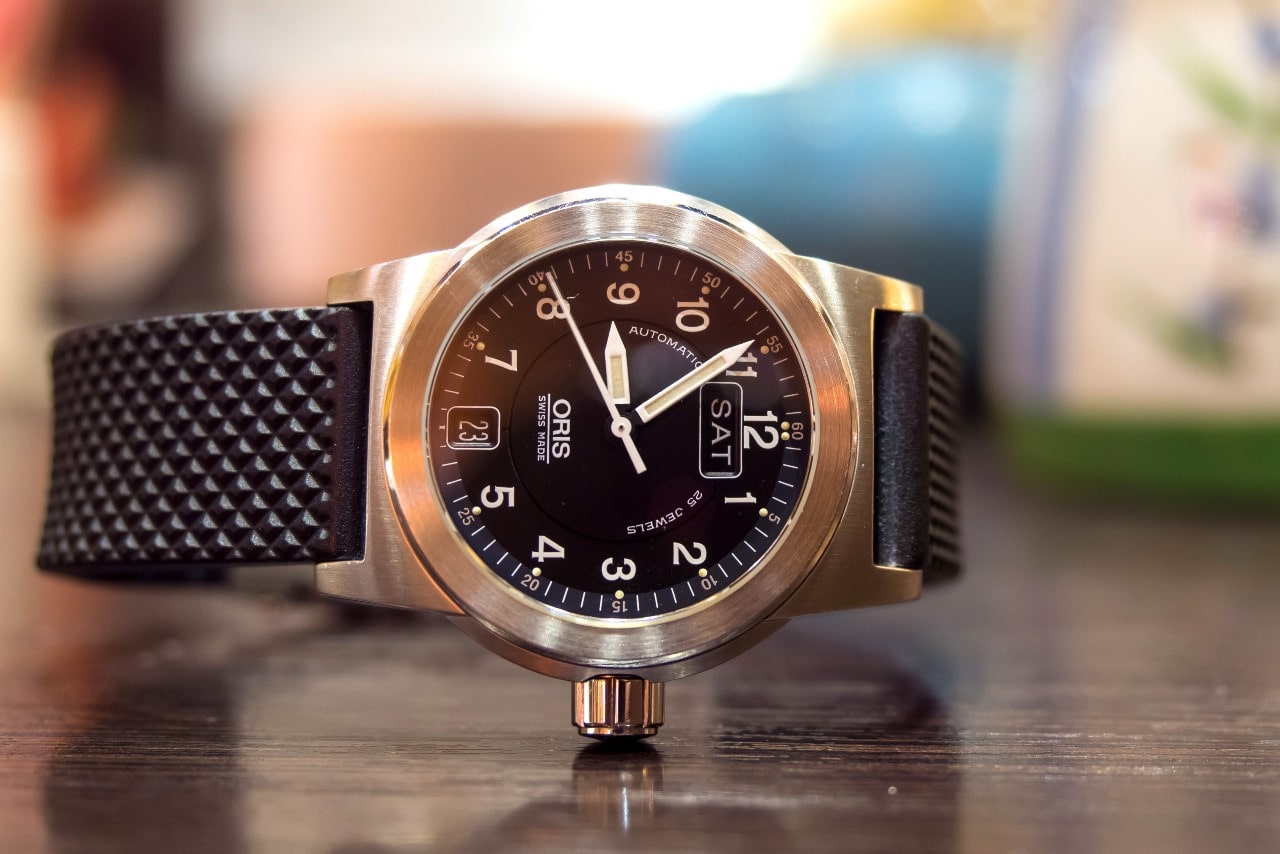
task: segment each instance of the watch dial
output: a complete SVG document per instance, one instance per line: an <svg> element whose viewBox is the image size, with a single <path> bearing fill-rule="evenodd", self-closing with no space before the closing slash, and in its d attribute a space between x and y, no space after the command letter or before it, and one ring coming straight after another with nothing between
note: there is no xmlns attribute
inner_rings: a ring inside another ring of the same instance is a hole
<svg viewBox="0 0 1280 854"><path fill-rule="evenodd" d="M752 288L701 256L662 244L631 240L581 244L540 258L496 282L463 317L437 366L427 400L424 430L429 466L453 524L481 561L514 590L548 606L595 618L637 619L684 609L730 587L754 567L781 535L804 489L810 456L812 413L802 361L780 319Z"/></svg>

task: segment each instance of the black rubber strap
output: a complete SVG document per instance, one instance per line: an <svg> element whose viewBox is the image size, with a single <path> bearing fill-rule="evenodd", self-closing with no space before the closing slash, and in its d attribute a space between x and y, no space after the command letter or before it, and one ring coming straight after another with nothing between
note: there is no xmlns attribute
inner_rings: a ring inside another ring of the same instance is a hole
<svg viewBox="0 0 1280 854"><path fill-rule="evenodd" d="M359 557L363 552L370 319L364 307L345 306L174 316L75 331L60 337L53 351L54 416L53 464L46 517L38 558L40 568L86 577L159 581L218 581L230 565L261 563L311 563Z"/></svg>
<svg viewBox="0 0 1280 854"><path fill-rule="evenodd" d="M957 508L957 449L961 368L959 351L951 337L920 314L879 311L875 317L874 335L875 419L875 560L878 565L922 568L926 582L955 577L961 570Z"/></svg>

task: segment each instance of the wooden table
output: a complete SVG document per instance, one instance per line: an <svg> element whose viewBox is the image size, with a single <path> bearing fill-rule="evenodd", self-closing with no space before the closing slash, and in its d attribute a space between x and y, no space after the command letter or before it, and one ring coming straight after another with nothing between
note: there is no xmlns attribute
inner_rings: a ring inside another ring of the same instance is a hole
<svg viewBox="0 0 1280 854"><path fill-rule="evenodd" d="M48 446L40 415L0 417L0 574L0 851L211 851L655 850L1280 851L1280 526L1275 518L1065 505L1030 495L1010 483L985 451L970 466L967 522L970 575L916 604L796 621L758 648L722 668L668 686L668 726L646 747L621 751L583 741L568 726L568 687L497 660L442 621L189 591L100 588L35 575L32 564Z"/></svg>

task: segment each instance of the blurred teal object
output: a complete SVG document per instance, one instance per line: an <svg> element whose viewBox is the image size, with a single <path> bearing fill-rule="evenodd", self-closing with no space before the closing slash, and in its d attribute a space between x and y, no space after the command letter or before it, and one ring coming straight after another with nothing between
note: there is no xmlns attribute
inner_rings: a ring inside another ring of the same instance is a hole
<svg viewBox="0 0 1280 854"><path fill-rule="evenodd" d="M919 46L871 53L831 69L807 85L790 90L727 100L693 123L671 133L664 165L663 183L739 210L799 254L816 255L911 281L927 288L929 313L958 335L972 362L978 362L982 302L1004 124L1015 72L1014 59L1002 53L950 46Z"/></svg>

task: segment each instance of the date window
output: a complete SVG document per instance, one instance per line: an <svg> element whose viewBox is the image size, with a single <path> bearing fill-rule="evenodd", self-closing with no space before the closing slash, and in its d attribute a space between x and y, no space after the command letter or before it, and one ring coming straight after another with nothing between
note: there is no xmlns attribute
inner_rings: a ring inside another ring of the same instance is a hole
<svg viewBox="0 0 1280 854"><path fill-rule="evenodd" d="M491 450L498 447L500 438L500 414L497 408L490 406L454 406L447 411L447 447L457 450Z"/></svg>
<svg viewBox="0 0 1280 854"><path fill-rule="evenodd" d="M736 382L707 382L700 388L699 413L699 468L703 478L735 478L741 476L743 465L742 456L743 440L742 387Z"/></svg>

